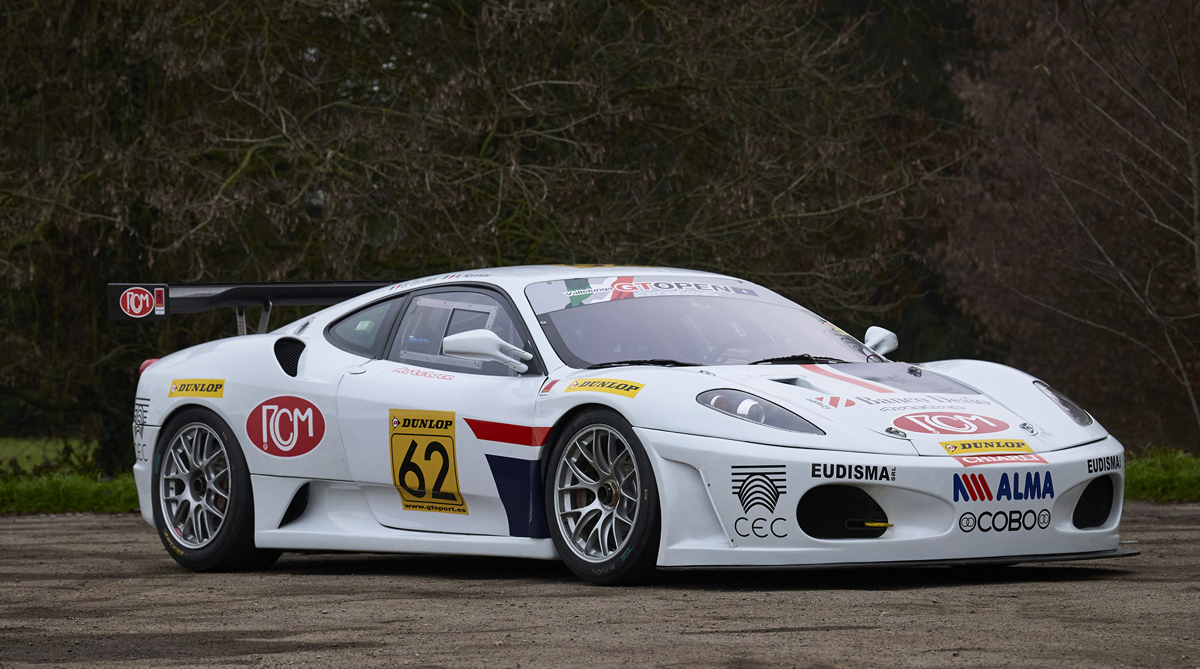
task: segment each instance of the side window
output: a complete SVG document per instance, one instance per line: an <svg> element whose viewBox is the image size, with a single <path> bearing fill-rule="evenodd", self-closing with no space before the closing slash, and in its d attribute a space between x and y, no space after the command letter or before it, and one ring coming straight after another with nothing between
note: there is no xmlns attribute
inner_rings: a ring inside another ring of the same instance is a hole
<svg viewBox="0 0 1200 669"><path fill-rule="evenodd" d="M364 308L343 318L328 329L327 337L334 345L347 351L372 358L387 336L388 325L394 321L392 312L399 304L399 300L393 299Z"/></svg>
<svg viewBox="0 0 1200 669"><path fill-rule="evenodd" d="M461 291L428 294L415 297L407 308L387 358L393 361L442 370L498 376L517 376L516 372L501 363L468 359L445 355L442 351L443 337L475 329L488 329L516 347L523 347L519 333L509 313L497 299L484 293Z"/></svg>

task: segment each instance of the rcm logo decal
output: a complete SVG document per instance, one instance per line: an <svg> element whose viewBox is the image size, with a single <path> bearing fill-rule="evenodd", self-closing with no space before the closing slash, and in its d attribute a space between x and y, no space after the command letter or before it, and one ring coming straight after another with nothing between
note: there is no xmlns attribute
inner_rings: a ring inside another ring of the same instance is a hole
<svg viewBox="0 0 1200 669"><path fill-rule="evenodd" d="M321 442L325 431L325 421L319 409L306 399L292 396L280 396L265 401L252 410L247 420L246 431L255 447L272 456L289 457L302 455L311 451Z"/></svg>
<svg viewBox="0 0 1200 669"><path fill-rule="evenodd" d="M147 289L140 287L133 287L124 291L121 296L119 302L120 309L127 315L134 318L142 318L153 312L155 307L155 299L153 294Z"/></svg>
<svg viewBox="0 0 1200 669"><path fill-rule="evenodd" d="M998 419L966 412L957 413L941 412L924 412L905 415L894 420L893 425L901 430L927 434L985 434L1008 430L1010 426L1005 422Z"/></svg>

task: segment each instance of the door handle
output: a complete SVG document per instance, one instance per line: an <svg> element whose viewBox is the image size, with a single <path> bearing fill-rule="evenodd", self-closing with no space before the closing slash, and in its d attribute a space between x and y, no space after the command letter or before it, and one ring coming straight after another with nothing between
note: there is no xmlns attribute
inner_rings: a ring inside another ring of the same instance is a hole
<svg viewBox="0 0 1200 669"><path fill-rule="evenodd" d="M361 367L354 367L347 370L347 373L354 375L363 374L366 370Z"/></svg>

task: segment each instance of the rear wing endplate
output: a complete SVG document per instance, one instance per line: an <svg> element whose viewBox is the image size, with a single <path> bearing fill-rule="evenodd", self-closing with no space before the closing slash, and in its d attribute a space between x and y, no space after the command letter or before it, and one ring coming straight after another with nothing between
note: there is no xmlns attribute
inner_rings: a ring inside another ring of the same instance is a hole
<svg viewBox="0 0 1200 669"><path fill-rule="evenodd" d="M371 281L344 281L340 282L312 282L173 284L109 283L107 294L109 319L121 321L164 321L172 314L198 313L231 306L236 309L239 335L246 335L245 310L248 306L262 308L257 333L266 332L272 306L306 306L334 304L395 283Z"/></svg>

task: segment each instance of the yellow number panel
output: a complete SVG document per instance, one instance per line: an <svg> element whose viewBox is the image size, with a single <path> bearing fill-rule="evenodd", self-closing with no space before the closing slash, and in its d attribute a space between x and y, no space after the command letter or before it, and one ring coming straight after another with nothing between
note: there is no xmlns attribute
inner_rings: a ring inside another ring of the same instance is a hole
<svg viewBox="0 0 1200 669"><path fill-rule="evenodd" d="M409 510L442 512L468 515L468 509L459 487L455 454L455 413L442 411L409 411L392 409L390 413L390 447L393 481L401 497L404 509Z"/></svg>

